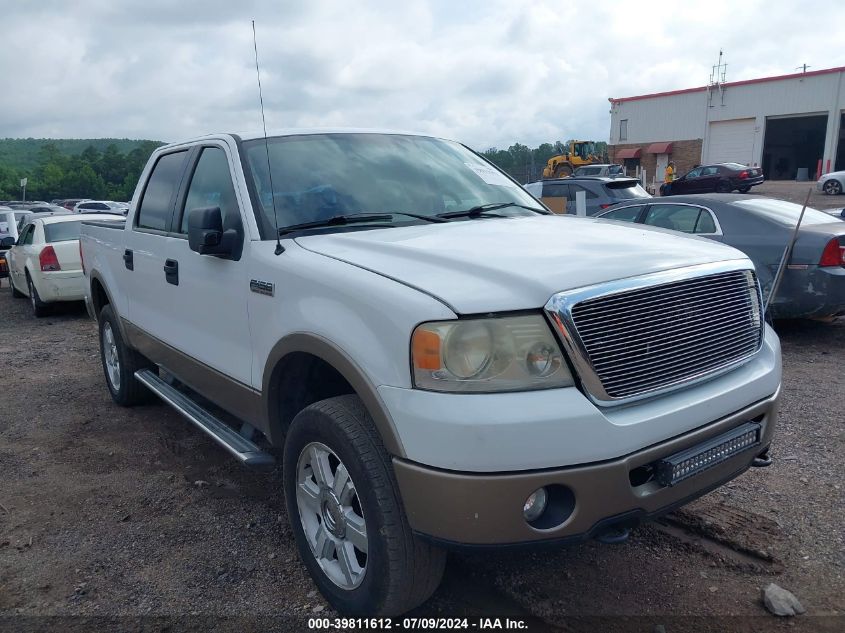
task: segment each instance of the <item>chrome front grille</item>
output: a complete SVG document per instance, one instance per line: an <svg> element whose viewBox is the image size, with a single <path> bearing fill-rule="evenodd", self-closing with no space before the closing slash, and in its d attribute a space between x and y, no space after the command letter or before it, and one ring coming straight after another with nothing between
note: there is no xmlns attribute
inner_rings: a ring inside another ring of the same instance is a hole
<svg viewBox="0 0 845 633"><path fill-rule="evenodd" d="M738 264L714 264L616 282L612 284L555 295L547 306L586 388L596 401L611 403L635 399L716 374L738 364L758 351L762 343L763 328L760 291L754 272Z"/></svg>

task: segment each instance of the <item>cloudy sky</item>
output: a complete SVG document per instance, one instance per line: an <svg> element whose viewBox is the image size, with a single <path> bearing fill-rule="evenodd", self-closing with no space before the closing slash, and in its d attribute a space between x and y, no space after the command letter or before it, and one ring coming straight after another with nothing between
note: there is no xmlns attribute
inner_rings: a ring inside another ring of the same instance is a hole
<svg viewBox="0 0 845 633"><path fill-rule="evenodd" d="M607 140L609 130L608 98L704 85L721 47L725 52L729 81L791 72L805 62L815 69L845 65L842 26L845 22L845 2L820 0L802 5L792 1L581 2L498 0L205 0L0 0L2 31L0 42L0 137L121 137L177 140L208 132L259 129L260 123L250 20L256 19L268 128L315 126L381 127L423 131L458 139L480 149L520 142L530 145L573 137Z"/></svg>

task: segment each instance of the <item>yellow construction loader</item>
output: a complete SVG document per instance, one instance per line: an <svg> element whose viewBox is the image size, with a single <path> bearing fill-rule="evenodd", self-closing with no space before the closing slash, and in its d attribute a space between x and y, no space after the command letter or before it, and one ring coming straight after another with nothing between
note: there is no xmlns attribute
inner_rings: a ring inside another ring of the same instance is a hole
<svg viewBox="0 0 845 633"><path fill-rule="evenodd" d="M583 166L602 162L602 158L596 154L595 143L590 141L571 141L568 149L565 153L553 156L548 161L546 166L543 171L543 178L560 178L570 176L576 167Z"/></svg>

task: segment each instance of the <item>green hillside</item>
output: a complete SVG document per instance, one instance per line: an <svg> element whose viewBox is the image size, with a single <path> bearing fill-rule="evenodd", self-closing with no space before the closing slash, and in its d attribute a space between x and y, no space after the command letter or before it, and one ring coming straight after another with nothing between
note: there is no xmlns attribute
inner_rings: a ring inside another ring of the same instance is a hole
<svg viewBox="0 0 845 633"><path fill-rule="evenodd" d="M158 141L123 139L0 139L0 200L21 198L19 183L22 178L28 179L26 196L28 200L81 197L99 199L128 200L131 196L141 171L152 151L163 143Z"/></svg>
<svg viewBox="0 0 845 633"><path fill-rule="evenodd" d="M150 141L131 139L102 138L98 139L39 139L29 138L23 139L5 138L0 140L0 165L17 170L30 170L36 168L39 163L39 155L42 148L48 144L54 145L58 152L65 155L80 155L89 145L101 153L110 145L114 145L119 153L126 154Z"/></svg>

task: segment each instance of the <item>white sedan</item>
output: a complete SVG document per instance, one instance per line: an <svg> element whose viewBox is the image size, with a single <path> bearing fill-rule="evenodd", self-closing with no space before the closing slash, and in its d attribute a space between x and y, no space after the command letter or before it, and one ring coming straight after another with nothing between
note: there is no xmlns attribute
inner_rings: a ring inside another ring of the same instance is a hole
<svg viewBox="0 0 845 633"><path fill-rule="evenodd" d="M837 195L843 193L845 190L845 171L836 171L822 175L818 181L816 187L817 191L822 191L826 194L831 195Z"/></svg>
<svg viewBox="0 0 845 633"><path fill-rule="evenodd" d="M6 254L13 297L29 296L35 317L45 316L51 303L62 301L78 301L84 299L85 283L79 247L80 226L84 220L125 220L122 215L100 213L47 216L33 219L23 227L17 241Z"/></svg>

